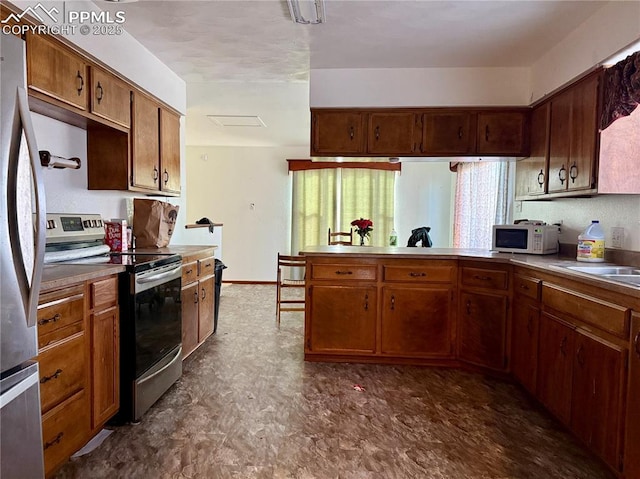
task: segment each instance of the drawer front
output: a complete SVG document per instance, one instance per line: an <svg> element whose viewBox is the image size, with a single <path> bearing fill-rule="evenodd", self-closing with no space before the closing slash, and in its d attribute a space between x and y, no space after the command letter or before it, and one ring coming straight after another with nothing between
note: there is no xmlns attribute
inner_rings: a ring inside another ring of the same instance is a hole
<svg viewBox="0 0 640 479"><path fill-rule="evenodd" d="M83 328L82 323L84 316L84 298L82 294L76 294L76 295L48 303L39 306L37 314L39 344L41 348L57 339L58 340Z"/></svg>
<svg viewBox="0 0 640 479"><path fill-rule="evenodd" d="M625 339L629 337L630 309L622 306L553 285L544 283L542 287L542 299L544 307L549 307L559 312L566 314L600 329Z"/></svg>
<svg viewBox="0 0 640 479"><path fill-rule="evenodd" d="M466 286L471 286L483 288L507 290L508 286L508 272L504 271L467 267L463 267L461 272L462 278L462 284Z"/></svg>
<svg viewBox="0 0 640 479"><path fill-rule="evenodd" d="M198 277L201 278L213 275L215 271L214 267L215 265L215 261L214 257L209 257L198 261Z"/></svg>
<svg viewBox="0 0 640 479"><path fill-rule="evenodd" d="M196 261L182 265L182 286L193 282L197 280L198 274L198 265Z"/></svg>
<svg viewBox="0 0 640 479"><path fill-rule="evenodd" d="M445 282L452 282L455 276L454 266L391 266L383 265L383 275L384 281L411 282L425 283L432 282L442 283Z"/></svg>
<svg viewBox="0 0 640 479"><path fill-rule="evenodd" d="M369 281L375 281L377 276L377 265L346 264L312 264L312 279L317 280L329 280L352 281L360 280Z"/></svg>
<svg viewBox="0 0 640 479"><path fill-rule="evenodd" d="M40 376L40 388L42 412L46 412L72 395L85 387L86 368L85 351L85 336L83 331L49 348L41 351L38 357Z"/></svg>
<svg viewBox="0 0 640 479"><path fill-rule="evenodd" d="M538 301L540 300L541 280L516 274L514 276L514 293L517 295L524 296L532 299Z"/></svg>
<svg viewBox="0 0 640 479"><path fill-rule="evenodd" d="M90 431L88 398L85 390L81 390L69 399L44 415L42 419L45 472L47 476L81 447L82 447L88 438Z"/></svg>
<svg viewBox="0 0 640 479"><path fill-rule="evenodd" d="M117 277L113 277L94 282L90 286L91 308L97 310L102 310L117 305L118 299L118 282Z"/></svg>

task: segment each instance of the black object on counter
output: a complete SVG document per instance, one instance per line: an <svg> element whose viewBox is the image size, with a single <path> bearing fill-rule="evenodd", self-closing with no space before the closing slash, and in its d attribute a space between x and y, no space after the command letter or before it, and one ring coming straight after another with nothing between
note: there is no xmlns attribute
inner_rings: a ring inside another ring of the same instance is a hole
<svg viewBox="0 0 640 479"><path fill-rule="evenodd" d="M217 329L218 318L220 299L220 295L223 269L227 268L222 261L216 258L215 261L215 295L214 318L214 330L214 335Z"/></svg>
<svg viewBox="0 0 640 479"><path fill-rule="evenodd" d="M432 247L432 241L428 233L431 228L427 226L413 229L408 241L407 247L416 247L418 241L422 241L422 247Z"/></svg>

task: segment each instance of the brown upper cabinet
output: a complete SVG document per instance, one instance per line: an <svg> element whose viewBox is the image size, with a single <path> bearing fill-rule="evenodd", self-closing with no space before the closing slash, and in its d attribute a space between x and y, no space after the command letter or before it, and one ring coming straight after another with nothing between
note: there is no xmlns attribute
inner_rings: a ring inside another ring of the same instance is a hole
<svg viewBox="0 0 640 479"><path fill-rule="evenodd" d="M528 150L529 142L527 124L527 115L521 111L493 111L478 113L477 144L477 155L484 155L513 156L522 156L528 154Z"/></svg>
<svg viewBox="0 0 640 479"><path fill-rule="evenodd" d="M524 156L529 154L528 125L529 109L497 108L486 110L457 108L419 109L399 109L387 108L372 110L348 109L312 109L311 156L449 156L472 155L497 156Z"/></svg>
<svg viewBox="0 0 640 479"><path fill-rule="evenodd" d="M337 110L335 111L312 111L312 141L311 154L316 156L347 155L357 155L365 152L365 116L362 112L347 110Z"/></svg>
<svg viewBox="0 0 640 479"><path fill-rule="evenodd" d="M59 42L47 36L27 33L27 80L29 88L61 102L83 110L87 110L88 102L87 90L89 85L87 75L88 67L83 58Z"/></svg>
<svg viewBox="0 0 640 479"><path fill-rule="evenodd" d="M368 123L367 152L376 155L410 155L416 153L420 142L421 132L420 115L412 112L377 112L368 115Z"/></svg>
<svg viewBox="0 0 640 479"><path fill-rule="evenodd" d="M159 122L159 105L152 99L142 94L137 93L133 95L132 110L131 150L132 158L132 186L156 191L160 190L161 178L159 161L160 157Z"/></svg>
<svg viewBox="0 0 640 479"><path fill-rule="evenodd" d="M476 116L468 112L435 112L433 113L425 113L423 117L423 134L422 153L431 155L468 154L475 152L476 138Z"/></svg>
<svg viewBox="0 0 640 479"><path fill-rule="evenodd" d="M101 117L114 122L128 129L131 123L131 114L130 110L131 98L131 90L128 85L110 73L96 66L91 66L90 70L91 74L91 103L90 101L91 112Z"/></svg>
<svg viewBox="0 0 640 479"><path fill-rule="evenodd" d="M165 192L179 194L181 190L180 179L180 117L177 115L162 108L160 110L160 161L162 177L161 186L161 190Z"/></svg>
<svg viewBox="0 0 640 479"><path fill-rule="evenodd" d="M516 199L522 200L539 198L543 195L551 197L583 195L596 192L596 171L599 140L598 121L601 101L600 96L601 70L599 70L566 88L535 107L532 114L531 137L531 156L518 162L516 172Z"/></svg>

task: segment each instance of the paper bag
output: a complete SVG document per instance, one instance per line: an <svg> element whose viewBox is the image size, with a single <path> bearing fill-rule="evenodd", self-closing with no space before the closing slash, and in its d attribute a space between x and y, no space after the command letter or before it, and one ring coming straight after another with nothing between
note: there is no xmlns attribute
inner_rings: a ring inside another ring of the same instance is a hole
<svg viewBox="0 0 640 479"><path fill-rule="evenodd" d="M140 199L135 198L134 203L133 226L133 233L136 239L136 248L148 247L155 248L165 247L169 244L176 222L179 206L156 200Z"/></svg>

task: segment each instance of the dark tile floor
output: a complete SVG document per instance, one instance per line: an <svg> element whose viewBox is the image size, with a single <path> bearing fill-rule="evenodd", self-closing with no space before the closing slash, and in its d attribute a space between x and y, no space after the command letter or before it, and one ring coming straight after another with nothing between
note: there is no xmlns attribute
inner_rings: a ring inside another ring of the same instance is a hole
<svg viewBox="0 0 640 479"><path fill-rule="evenodd" d="M575 479L611 478L611 474L517 386L475 374L446 369L365 365L308 363L303 362L302 313L284 313L280 329L275 328L275 286L232 285L223 287L218 332L184 363L184 375L143 418L140 424L117 427L96 451L66 463L57 478L328 478ZM354 390L354 385L361 385L365 391Z"/></svg>

